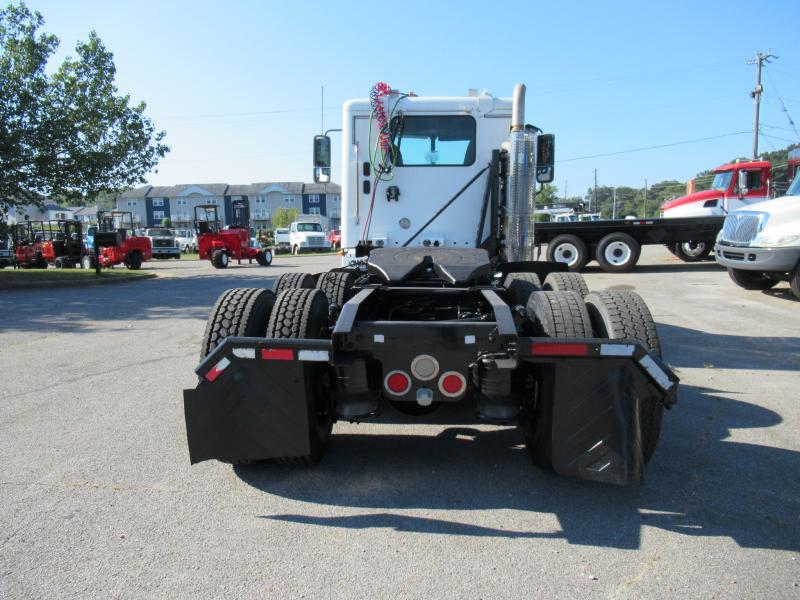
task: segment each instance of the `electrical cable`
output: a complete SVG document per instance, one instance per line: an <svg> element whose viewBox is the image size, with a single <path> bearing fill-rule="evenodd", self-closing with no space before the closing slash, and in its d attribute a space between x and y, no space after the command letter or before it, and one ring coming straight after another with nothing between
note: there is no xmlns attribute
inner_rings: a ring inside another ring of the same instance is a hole
<svg viewBox="0 0 800 600"><path fill-rule="evenodd" d="M782 109L786 116L796 136L800 139L800 134L797 129L794 122L791 117L779 92L773 80L769 71L765 65L764 70L776 94L781 105Z"/></svg>

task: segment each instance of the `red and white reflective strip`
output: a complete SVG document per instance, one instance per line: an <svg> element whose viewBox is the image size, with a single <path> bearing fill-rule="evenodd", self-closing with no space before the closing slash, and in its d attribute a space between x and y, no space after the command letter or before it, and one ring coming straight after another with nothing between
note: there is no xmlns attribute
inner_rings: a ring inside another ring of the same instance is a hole
<svg viewBox="0 0 800 600"><path fill-rule="evenodd" d="M261 358L265 360L290 361L294 360L294 354L292 350L287 348L270 349L266 348L261 350Z"/></svg>
<svg viewBox="0 0 800 600"><path fill-rule="evenodd" d="M534 356L587 356L589 352L589 345L585 343L570 343L548 342L533 342L531 348L531 354Z"/></svg>
<svg viewBox="0 0 800 600"><path fill-rule="evenodd" d="M206 373L205 377L208 381L213 382L217 379L222 372L230 365L230 360L226 357L224 357L211 369Z"/></svg>

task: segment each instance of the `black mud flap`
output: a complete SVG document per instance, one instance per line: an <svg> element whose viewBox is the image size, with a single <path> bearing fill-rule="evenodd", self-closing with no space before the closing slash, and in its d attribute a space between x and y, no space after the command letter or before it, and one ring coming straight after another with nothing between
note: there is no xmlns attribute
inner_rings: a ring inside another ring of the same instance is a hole
<svg viewBox="0 0 800 600"><path fill-rule="evenodd" d="M531 356L525 356L524 361L538 364L547 369L546 384L539 389L550 396L541 401L552 401L552 464L555 471L565 476L621 485L643 482L644 463L640 413L645 403L659 403L669 408L676 402L678 378L658 358L649 353L637 341L560 341L554 344L533 342ZM583 347L585 354L577 354Z"/></svg>
<svg viewBox="0 0 800 600"><path fill-rule="evenodd" d="M302 456L310 453L307 377L308 362L329 362L330 341L284 339L242 338L231 337L226 340L195 369L201 380L195 389L184 390L184 407L191 464L211 459L234 463L272 458Z"/></svg>

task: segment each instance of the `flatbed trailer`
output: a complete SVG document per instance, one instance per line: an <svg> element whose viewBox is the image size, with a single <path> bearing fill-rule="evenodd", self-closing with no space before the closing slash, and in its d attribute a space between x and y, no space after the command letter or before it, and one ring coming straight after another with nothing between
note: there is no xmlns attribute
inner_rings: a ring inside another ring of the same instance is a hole
<svg viewBox="0 0 800 600"><path fill-rule="evenodd" d="M570 271L579 272L590 260L596 260L605 272L627 272L637 264L642 245L663 244L680 259L686 262L696 262L706 259L713 248L716 237L724 222L724 216L696 217L666 218L536 223L536 244L540 255L542 244L548 244L547 260L567 263Z"/></svg>

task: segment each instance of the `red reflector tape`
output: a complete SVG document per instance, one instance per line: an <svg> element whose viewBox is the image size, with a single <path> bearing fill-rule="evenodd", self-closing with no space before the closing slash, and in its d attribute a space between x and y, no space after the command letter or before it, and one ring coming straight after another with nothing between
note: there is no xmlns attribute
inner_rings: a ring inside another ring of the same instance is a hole
<svg viewBox="0 0 800 600"><path fill-rule="evenodd" d="M230 360L227 358L223 358L210 370L206 373L205 378L210 382L214 382L224 370L230 363Z"/></svg>
<svg viewBox="0 0 800 600"><path fill-rule="evenodd" d="M276 360L289 361L294 360L293 350L289 349L262 349L261 354L262 359L267 360Z"/></svg>
<svg viewBox="0 0 800 600"><path fill-rule="evenodd" d="M574 343L532 343L531 352L533 356L588 356L588 344Z"/></svg>

